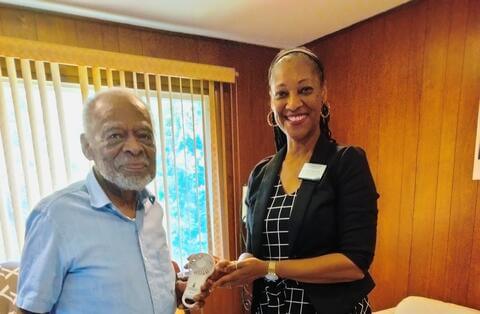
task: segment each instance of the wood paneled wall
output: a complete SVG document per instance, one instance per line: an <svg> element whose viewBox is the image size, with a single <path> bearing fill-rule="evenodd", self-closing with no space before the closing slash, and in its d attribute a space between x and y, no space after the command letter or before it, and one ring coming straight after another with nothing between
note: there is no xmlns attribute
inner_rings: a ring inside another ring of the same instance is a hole
<svg viewBox="0 0 480 314"><path fill-rule="evenodd" d="M374 307L380 309L393 306L406 295L420 295L480 308L480 194L478 181L472 181L472 174L477 116L479 108L480 80L480 0L418 0L363 22L352 27L308 44L321 58L325 64L330 100L333 108L332 121L334 136L341 142L364 146L380 193L377 249L372 271L378 285L371 296Z"/></svg>
<svg viewBox="0 0 480 314"><path fill-rule="evenodd" d="M234 67L238 73L236 91L231 95L238 98L237 106L225 109L226 132L231 133L227 140L232 164L228 173L229 179L233 184L230 188L234 192L234 199L230 199L229 214L229 222L231 255L235 258L238 253L238 238L232 235L238 235L239 221L238 215L240 204L240 186L246 183L250 171L256 163L274 150L273 139L270 128L266 125L266 115L269 109L266 73L270 62L277 50L252 45L158 31L106 22L47 13L7 6L0 6L0 35L81 47L177 60ZM204 313L240 313L240 305L239 290L217 290L207 304Z"/></svg>

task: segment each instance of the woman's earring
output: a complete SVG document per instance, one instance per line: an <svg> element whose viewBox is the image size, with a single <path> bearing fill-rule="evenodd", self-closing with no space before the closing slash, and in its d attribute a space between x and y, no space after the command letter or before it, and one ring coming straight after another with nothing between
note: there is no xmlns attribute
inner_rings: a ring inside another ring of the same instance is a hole
<svg viewBox="0 0 480 314"><path fill-rule="evenodd" d="M276 122L273 112L274 111L270 111L267 115L267 124L272 127L274 127L278 125Z"/></svg>
<svg viewBox="0 0 480 314"><path fill-rule="evenodd" d="M328 102L323 102L321 109L321 117L324 119L328 119L330 115L330 106Z"/></svg>

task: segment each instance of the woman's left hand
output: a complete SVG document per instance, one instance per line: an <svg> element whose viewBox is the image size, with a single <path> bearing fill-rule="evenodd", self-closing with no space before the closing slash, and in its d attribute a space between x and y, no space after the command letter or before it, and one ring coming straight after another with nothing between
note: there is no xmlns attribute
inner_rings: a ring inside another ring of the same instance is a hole
<svg viewBox="0 0 480 314"><path fill-rule="evenodd" d="M237 261L221 261L216 264L216 269L220 272L226 273L219 279L213 284L213 288L222 287L229 287L241 286L245 284L250 283L254 280L266 275L268 265L266 261L261 260L254 257L250 257Z"/></svg>

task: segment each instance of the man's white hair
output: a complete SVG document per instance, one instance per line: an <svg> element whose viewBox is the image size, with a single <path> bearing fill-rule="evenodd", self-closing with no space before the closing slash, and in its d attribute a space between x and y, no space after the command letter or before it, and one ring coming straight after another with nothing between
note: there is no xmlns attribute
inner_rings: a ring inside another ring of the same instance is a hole
<svg viewBox="0 0 480 314"><path fill-rule="evenodd" d="M95 94L92 98L89 98L83 107L82 113L83 125L83 129L84 133L88 138L90 135L90 128L92 120L92 111L94 110L96 105L102 98L114 96L123 96L126 98L132 98L143 104L146 110L147 107L143 100L134 93L126 88L118 87L114 87L99 92ZM148 110L145 111L149 114Z"/></svg>

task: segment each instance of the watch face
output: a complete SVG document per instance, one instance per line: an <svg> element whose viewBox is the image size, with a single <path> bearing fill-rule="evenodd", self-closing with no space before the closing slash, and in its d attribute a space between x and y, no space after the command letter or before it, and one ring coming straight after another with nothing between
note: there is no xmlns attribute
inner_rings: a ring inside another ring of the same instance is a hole
<svg viewBox="0 0 480 314"><path fill-rule="evenodd" d="M278 280L278 276L274 273L268 273L265 275L265 279L268 281L276 281Z"/></svg>

